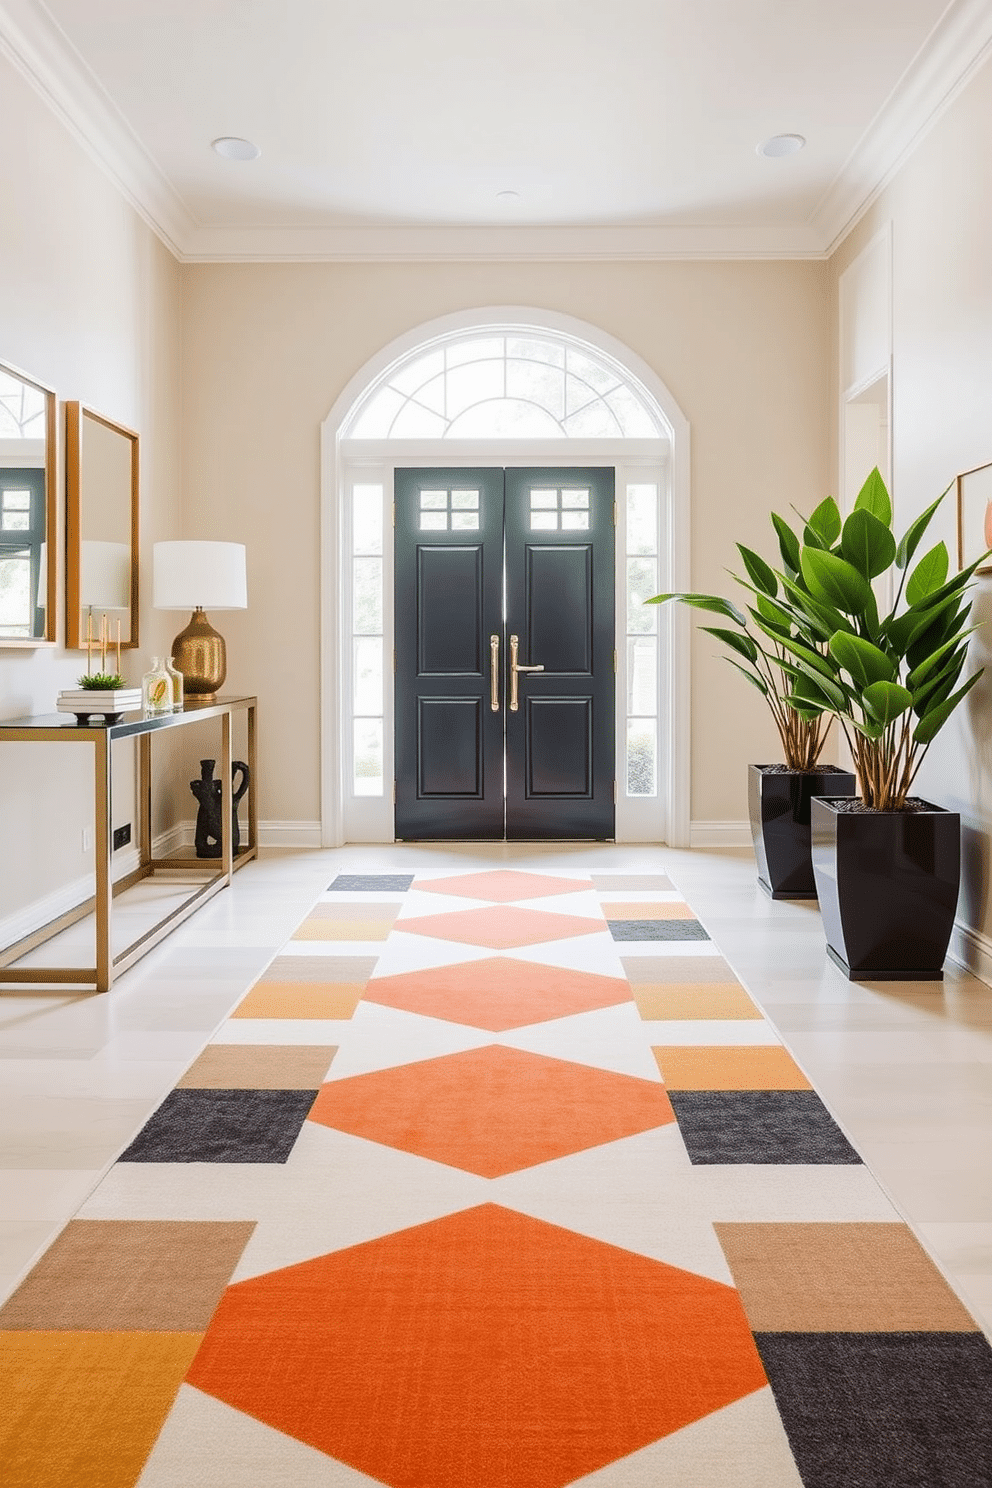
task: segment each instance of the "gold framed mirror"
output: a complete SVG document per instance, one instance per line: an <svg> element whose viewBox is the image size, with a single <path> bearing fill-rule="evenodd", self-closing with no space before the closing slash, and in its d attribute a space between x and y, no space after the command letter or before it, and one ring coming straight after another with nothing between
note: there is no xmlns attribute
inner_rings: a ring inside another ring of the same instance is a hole
<svg viewBox="0 0 992 1488"><path fill-rule="evenodd" d="M55 642L56 610L56 399L54 391L13 367L0 362L0 648L35 648Z"/></svg>
<svg viewBox="0 0 992 1488"><path fill-rule="evenodd" d="M67 491L66 632L68 649L86 649L88 633L98 644L102 632L113 648L132 649L138 646L138 582L139 438L136 433L77 402L66 402L66 481Z"/></svg>

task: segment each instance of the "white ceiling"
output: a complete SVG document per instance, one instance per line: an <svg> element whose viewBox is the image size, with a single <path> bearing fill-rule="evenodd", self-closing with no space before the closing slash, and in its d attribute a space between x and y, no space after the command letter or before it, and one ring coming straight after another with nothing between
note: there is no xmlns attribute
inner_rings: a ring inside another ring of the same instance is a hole
<svg viewBox="0 0 992 1488"><path fill-rule="evenodd" d="M53 103L179 256L185 259L443 256L819 256L830 247L992 48L992 4L984 0L610 0L317 0L0 0L0 46ZM209 148L212 138L230 134L248 137L263 151L254 163L225 162ZM767 159L755 153L758 142L781 131L803 134L808 147L793 158Z"/></svg>

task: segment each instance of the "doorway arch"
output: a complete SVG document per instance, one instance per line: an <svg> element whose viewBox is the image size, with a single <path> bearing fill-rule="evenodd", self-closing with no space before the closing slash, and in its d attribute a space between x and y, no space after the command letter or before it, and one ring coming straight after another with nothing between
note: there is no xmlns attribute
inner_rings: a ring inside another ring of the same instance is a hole
<svg viewBox="0 0 992 1488"><path fill-rule="evenodd" d="M604 331L577 318L530 307L502 306L463 311L423 323L385 346L350 379L321 425L321 829L323 846L337 846L347 840L391 841L391 524L384 521L378 560L383 584L379 647L383 715L380 721L381 759L369 767L377 779L356 785L353 583L359 568L375 561L357 557L352 525L356 486L363 501L391 502L392 470L398 466L603 464L615 467L623 493L645 491L644 471L652 471L658 499L657 589L689 589L689 425L671 393L642 358ZM564 390L569 372L585 373L607 391L606 407L633 408L631 419L610 422L608 412L574 417L584 406L574 384L561 394L559 428L539 427L539 413L523 414L524 437L514 437L522 417L502 407L495 434L477 419L426 417L415 408L448 414L435 385L416 394L414 416L399 416L410 389L424 389L446 365L469 357L486 340L493 345L501 338L506 366L527 340L559 348ZM689 845L689 632L681 607L669 606L657 614L657 744L653 789L646 794L642 776L636 777L626 811L622 807L630 780L618 767L617 841L664 840L675 847ZM618 639L618 699L626 696L628 646ZM618 553L625 554L627 495L618 500ZM622 558L621 595L633 563L643 575L645 560ZM624 724L625 708L618 706L618 737ZM618 760L626 757L627 733L623 733ZM610 386L628 398L609 399ZM621 638L628 624L618 611Z"/></svg>

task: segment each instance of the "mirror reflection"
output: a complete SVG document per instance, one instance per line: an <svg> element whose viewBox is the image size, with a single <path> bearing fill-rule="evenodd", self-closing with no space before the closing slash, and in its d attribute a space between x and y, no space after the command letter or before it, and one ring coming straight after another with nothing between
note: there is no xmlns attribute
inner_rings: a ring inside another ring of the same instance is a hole
<svg viewBox="0 0 992 1488"><path fill-rule="evenodd" d="M54 545L46 541L54 516L54 393L14 370L0 363L0 646L36 645L54 639L55 561Z"/></svg>
<svg viewBox="0 0 992 1488"><path fill-rule="evenodd" d="M86 648L88 635L97 643L104 635L113 648L137 646L137 591L138 435L80 405L69 403L67 407L67 635L70 648Z"/></svg>

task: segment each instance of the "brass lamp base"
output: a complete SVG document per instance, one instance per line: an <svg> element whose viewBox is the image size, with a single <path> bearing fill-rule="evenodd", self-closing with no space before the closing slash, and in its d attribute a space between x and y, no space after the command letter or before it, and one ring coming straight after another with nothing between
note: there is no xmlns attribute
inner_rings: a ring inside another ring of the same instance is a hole
<svg viewBox="0 0 992 1488"><path fill-rule="evenodd" d="M185 694L195 701L212 700L226 679L226 646L223 638L211 625L203 609L197 606L188 625L174 638L172 654L175 666L183 674Z"/></svg>

